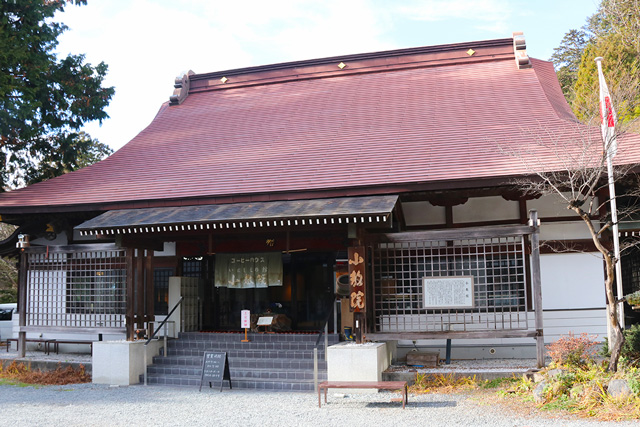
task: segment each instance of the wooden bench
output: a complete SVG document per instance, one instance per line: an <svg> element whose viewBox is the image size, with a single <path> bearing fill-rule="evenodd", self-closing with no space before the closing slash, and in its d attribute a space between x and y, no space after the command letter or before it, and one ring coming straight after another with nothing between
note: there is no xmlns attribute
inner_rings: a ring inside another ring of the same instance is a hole
<svg viewBox="0 0 640 427"><path fill-rule="evenodd" d="M324 395L325 403L327 403L327 390L330 388L347 388L352 389L357 388L361 389L366 388L382 390L401 390L402 396L402 404L403 410L408 402L408 387L406 381L326 381L318 384L318 399L319 407L321 407L321 393L324 389Z"/></svg>
<svg viewBox="0 0 640 427"><path fill-rule="evenodd" d="M55 341L53 339L37 338L28 338L27 337L26 342L37 343L44 343L44 348L45 354L50 354L51 346L50 348L51 344ZM5 351L9 352L10 342L16 342L17 346L18 344L18 338L10 338L6 340L7 350Z"/></svg>
<svg viewBox="0 0 640 427"><path fill-rule="evenodd" d="M53 347L56 354L59 354L59 344L86 344L90 345L91 353L92 351L92 346L94 341L90 340L75 340L67 339L69 340L52 339L51 345L53 343Z"/></svg>

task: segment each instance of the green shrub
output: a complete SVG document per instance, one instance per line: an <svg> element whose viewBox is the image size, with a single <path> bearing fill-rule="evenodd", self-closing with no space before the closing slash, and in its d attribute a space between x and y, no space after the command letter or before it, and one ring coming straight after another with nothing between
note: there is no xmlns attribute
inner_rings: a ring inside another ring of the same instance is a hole
<svg viewBox="0 0 640 427"><path fill-rule="evenodd" d="M640 324L635 324L624 331L625 342L621 350L621 358L626 364L637 365L640 363ZM610 351L607 338L605 338L600 354L605 357L610 357Z"/></svg>
<svg viewBox="0 0 640 427"><path fill-rule="evenodd" d="M628 378L628 383L629 387L634 395L640 397L640 377L636 376L630 376L632 377Z"/></svg>
<svg viewBox="0 0 640 427"><path fill-rule="evenodd" d="M640 324L633 325L624 331L625 341L621 351L621 356L628 360L630 362L636 362L640 361Z"/></svg>
<svg viewBox="0 0 640 427"><path fill-rule="evenodd" d="M15 289L0 289L0 303L4 304L5 303L16 303L17 301L17 290Z"/></svg>

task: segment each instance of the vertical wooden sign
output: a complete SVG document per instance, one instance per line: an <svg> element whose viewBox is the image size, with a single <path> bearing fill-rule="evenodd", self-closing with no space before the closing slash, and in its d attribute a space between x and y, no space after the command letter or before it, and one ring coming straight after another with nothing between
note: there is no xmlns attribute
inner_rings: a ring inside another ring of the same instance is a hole
<svg viewBox="0 0 640 427"><path fill-rule="evenodd" d="M349 264L349 272L350 294L349 299L350 311L355 312L366 312L365 273L365 260L364 256L365 252L365 248L361 246L348 248Z"/></svg>

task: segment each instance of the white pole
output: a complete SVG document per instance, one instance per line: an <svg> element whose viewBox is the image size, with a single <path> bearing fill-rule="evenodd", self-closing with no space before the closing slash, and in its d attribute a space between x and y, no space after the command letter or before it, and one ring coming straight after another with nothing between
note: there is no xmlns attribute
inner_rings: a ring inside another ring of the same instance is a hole
<svg viewBox="0 0 640 427"><path fill-rule="evenodd" d="M618 223L615 187L613 172L612 159L615 154L616 138L615 131L611 124L607 132L605 121L607 120L608 108L613 112L612 102L609 106L603 104L603 90L606 91L606 97L610 96L604 80L601 63L603 59L601 56L594 59L597 64L599 78L600 82L601 102L600 108L603 131L603 140L607 166L609 192L613 239L614 245L615 271L617 295L618 299L623 298L623 290L621 264ZM621 328L625 329L624 308L624 303L620 302L617 307L619 323ZM617 303L613 300L612 306Z"/></svg>
<svg viewBox="0 0 640 427"><path fill-rule="evenodd" d="M614 255L616 260L615 267L615 273L617 293L618 300L623 297L623 290L621 264L619 236L616 199L615 190L615 184L613 176L611 156L607 154L607 160L608 178L610 198L610 204L612 223L613 223L612 228L614 247ZM624 303L620 302L617 306L620 327L624 330L625 326L624 311Z"/></svg>

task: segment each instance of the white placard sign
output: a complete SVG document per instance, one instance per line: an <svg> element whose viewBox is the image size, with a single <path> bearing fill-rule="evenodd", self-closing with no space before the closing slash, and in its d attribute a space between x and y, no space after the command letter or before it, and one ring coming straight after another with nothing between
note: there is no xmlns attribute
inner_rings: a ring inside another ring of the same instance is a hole
<svg viewBox="0 0 640 427"><path fill-rule="evenodd" d="M273 316L267 316L263 317L259 317L257 323L258 326L269 326L272 324L273 320Z"/></svg>
<svg viewBox="0 0 640 427"><path fill-rule="evenodd" d="M457 276L453 277L423 277L424 308L469 308L473 307L473 276Z"/></svg>
<svg viewBox="0 0 640 427"><path fill-rule="evenodd" d="M250 310L242 310L241 313L241 328L245 328L248 329L251 327L250 324Z"/></svg>

